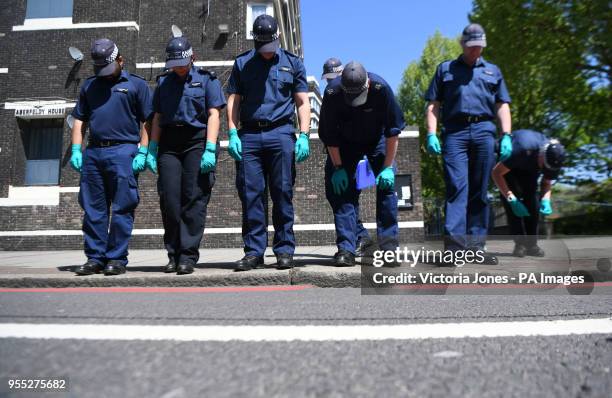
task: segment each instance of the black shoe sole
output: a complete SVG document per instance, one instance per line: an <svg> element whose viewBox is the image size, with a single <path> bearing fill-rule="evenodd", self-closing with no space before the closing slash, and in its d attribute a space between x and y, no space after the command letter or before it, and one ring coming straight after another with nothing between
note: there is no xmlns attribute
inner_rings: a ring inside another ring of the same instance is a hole
<svg viewBox="0 0 612 398"><path fill-rule="evenodd" d="M78 270L78 269L74 271L76 275L81 276L87 276L91 275L98 274L102 273L104 268L102 267L98 268L92 268L92 270L91 271L83 272Z"/></svg>
<svg viewBox="0 0 612 398"><path fill-rule="evenodd" d="M356 265L355 263L338 262L334 262L334 266L337 267L352 267Z"/></svg>
<svg viewBox="0 0 612 398"><path fill-rule="evenodd" d="M192 271L185 270L181 270L183 271L176 271L176 274L179 275L186 275L191 274L195 271L191 270Z"/></svg>
<svg viewBox="0 0 612 398"><path fill-rule="evenodd" d="M107 276L114 276L121 275L126 273L126 272L125 268L124 270L104 271L104 275Z"/></svg>
<svg viewBox="0 0 612 398"><path fill-rule="evenodd" d="M75 271L75 274L78 276L87 276L96 274L96 273L92 271L90 272L91 271L85 272Z"/></svg>

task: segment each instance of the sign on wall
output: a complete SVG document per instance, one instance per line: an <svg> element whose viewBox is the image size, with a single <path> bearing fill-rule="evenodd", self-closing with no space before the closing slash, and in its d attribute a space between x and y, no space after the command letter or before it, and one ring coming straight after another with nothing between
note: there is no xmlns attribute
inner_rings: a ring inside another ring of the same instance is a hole
<svg viewBox="0 0 612 398"><path fill-rule="evenodd" d="M15 117L24 118L39 118L62 117L65 115L66 110L66 106L44 106L42 107L32 107L17 109L15 109Z"/></svg>

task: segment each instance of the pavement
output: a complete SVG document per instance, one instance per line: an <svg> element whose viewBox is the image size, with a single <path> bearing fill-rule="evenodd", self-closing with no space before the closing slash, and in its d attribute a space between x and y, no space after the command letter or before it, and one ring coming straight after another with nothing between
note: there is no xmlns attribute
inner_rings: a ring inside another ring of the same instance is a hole
<svg viewBox="0 0 612 398"><path fill-rule="evenodd" d="M332 258L337 249L333 246L297 247L295 255L295 269L279 271L275 269L275 257L269 249L265 256L266 269L243 272L233 272L233 262L243 257L243 249L202 249L200 260L194 273L190 275L165 274L161 271L168 260L164 250L131 250L129 256L128 272L124 275L108 277L102 275L76 276L72 271L86 260L82 251L40 251L0 252L0 287L6 288L67 287L159 286L172 287L208 286L307 285L322 287L360 287L362 280L362 268L367 266L360 263L356 267L338 268L333 266ZM520 271L544 271L565 273L578 270L588 270L596 281L612 281L610 262L612 255L612 237L589 237L539 241L540 245L548 254L543 258L528 257L516 258L511 256L513 245L511 240L490 240L487 244L487 250L499 257L499 265L493 266L471 264L457 269L464 273L515 274ZM404 270L415 271L449 272L432 264L419 263L412 267L405 263L393 272L400 272ZM429 248L441 248L440 242L400 244L400 249L417 250L425 246Z"/></svg>
<svg viewBox="0 0 612 398"><path fill-rule="evenodd" d="M364 265L348 268L332 267L333 247L298 247L296 254L297 267L292 270L276 271L272 253L265 254L267 269L235 273L232 263L243 255L240 249L203 250L195 274L184 276L161 273L166 254L160 250L132 251L127 275L76 277L71 270L86 260L81 251L41 252L0 252L0 397L152 397L175 398L202 396L227 397L371 397L550 397L609 398L612 394L612 294L558 295L520 293L485 295L483 288L474 294L459 288L452 294L371 294L359 287L366 270L384 270ZM514 245L508 240L489 240L487 249L500 257L499 266L469 266L449 269L421 263L412 268L405 264L394 273L404 270L475 274L504 275L526 270L565 273L578 269L587 270L598 280L610 280L610 240L602 238L541 241L547 257L518 259L509 255ZM10 380L66 379L66 388L58 392L10 389ZM410 248L416 250L423 246L413 243Z"/></svg>

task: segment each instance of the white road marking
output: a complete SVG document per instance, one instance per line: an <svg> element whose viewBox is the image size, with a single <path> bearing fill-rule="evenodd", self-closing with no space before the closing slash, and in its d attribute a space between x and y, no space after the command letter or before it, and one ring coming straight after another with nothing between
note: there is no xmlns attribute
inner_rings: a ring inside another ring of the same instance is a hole
<svg viewBox="0 0 612 398"><path fill-rule="evenodd" d="M595 334L612 334L612 319L608 318L567 320L495 322L451 323L396 325L320 325L280 326L180 326L158 325L131 325L57 324L30 324L10 323L0 324L0 338L59 339L100 340L139 340L208 341L215 342L238 341L256 342L311 341L408 340L455 338L554 336Z"/></svg>

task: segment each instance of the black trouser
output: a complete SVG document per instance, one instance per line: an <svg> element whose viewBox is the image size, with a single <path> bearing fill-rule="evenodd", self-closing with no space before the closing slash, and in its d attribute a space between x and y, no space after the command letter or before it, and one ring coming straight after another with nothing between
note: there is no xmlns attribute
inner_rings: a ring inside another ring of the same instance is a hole
<svg viewBox="0 0 612 398"><path fill-rule="evenodd" d="M539 201L537 188L539 176L537 172L528 172L517 170L512 170L503 176L509 188L514 194L525 206L529 213L529 217L519 217L515 216L508 202L502 197L502 202L504 206L508 221L509 228L515 244L524 246L529 248L537 245L537 239L539 216Z"/></svg>
<svg viewBox="0 0 612 398"><path fill-rule="evenodd" d="M196 264L199 258L199 247L204 230L207 209L215 179L215 171L204 174L200 173L200 163L205 146L205 133L201 131L179 128L164 128L160 142L160 147L158 159L158 167L159 175L158 186L164 231L164 244L170 259L174 259L178 263L185 263Z"/></svg>

